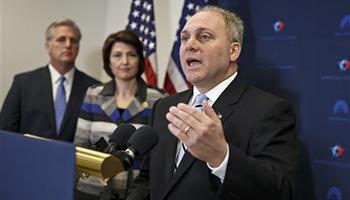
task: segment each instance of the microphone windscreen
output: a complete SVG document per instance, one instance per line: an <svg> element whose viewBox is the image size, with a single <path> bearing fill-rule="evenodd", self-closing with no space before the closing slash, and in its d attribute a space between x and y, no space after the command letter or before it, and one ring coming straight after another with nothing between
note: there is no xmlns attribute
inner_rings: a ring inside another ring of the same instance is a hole
<svg viewBox="0 0 350 200"><path fill-rule="evenodd" d="M128 141L131 136L136 130L136 129L133 125L124 123L126 124L120 124L115 130L109 137L110 138L109 143L113 142L115 146L117 151L120 150L124 150L128 147L127 144Z"/></svg>
<svg viewBox="0 0 350 200"><path fill-rule="evenodd" d="M108 144L106 140L102 137L100 137L99 140L96 141L93 145L93 149L99 151L104 152L105 150L108 146Z"/></svg>
<svg viewBox="0 0 350 200"><path fill-rule="evenodd" d="M146 125L141 127L130 137L130 138L127 143L129 147L130 147L137 151L135 152L139 155L142 156L149 152L157 143L158 141L158 136L157 132L150 126Z"/></svg>

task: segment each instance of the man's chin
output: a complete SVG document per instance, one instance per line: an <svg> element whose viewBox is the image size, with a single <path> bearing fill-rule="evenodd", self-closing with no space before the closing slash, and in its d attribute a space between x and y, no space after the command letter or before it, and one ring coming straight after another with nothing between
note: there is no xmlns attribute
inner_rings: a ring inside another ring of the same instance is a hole
<svg viewBox="0 0 350 200"><path fill-rule="evenodd" d="M75 63L74 60L68 59L70 60L63 60L65 59L59 61L59 63L63 66L74 66Z"/></svg>
<svg viewBox="0 0 350 200"><path fill-rule="evenodd" d="M60 60L63 62L74 62L75 58L70 56L71 57L65 57Z"/></svg>
<svg viewBox="0 0 350 200"><path fill-rule="evenodd" d="M190 75L186 76L187 81L194 85L195 85L201 82L202 80L202 78L198 76L193 75Z"/></svg>

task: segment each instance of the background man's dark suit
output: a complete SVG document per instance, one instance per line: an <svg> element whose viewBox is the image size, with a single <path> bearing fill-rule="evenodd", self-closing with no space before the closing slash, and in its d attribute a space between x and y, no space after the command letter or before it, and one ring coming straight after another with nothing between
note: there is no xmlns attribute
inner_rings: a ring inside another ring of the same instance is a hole
<svg viewBox="0 0 350 200"><path fill-rule="evenodd" d="M175 174L173 174L177 140L175 136L169 132L167 120L165 116L170 107L182 102L187 103L192 95L192 91L190 90L162 99L154 106L152 124L159 135L159 141L157 145L145 160L140 176L136 178L133 188L128 199L142 199L150 192L151 200L168 199L178 200L193 199L244 199L248 200L261 199L274 199L278 200L289 199L294 188L294 175L297 167L296 136L294 131L295 123L295 115L291 106L284 100L245 84L237 77L226 89L212 106L217 114L221 116L225 137L230 146L229 159L223 185L216 176L212 175L210 170L205 163L186 153ZM149 191L147 183L150 179Z"/></svg>
<svg viewBox="0 0 350 200"><path fill-rule="evenodd" d="M85 74L76 69L75 72L71 92L62 123L61 128L60 127L61 132L57 137L55 125L55 115L50 74L48 66L46 66L29 72L23 73L15 76L13 83L3 105L0 115L0 129L22 133L29 133L48 138L54 138L67 141L73 141L81 103L85 95L86 90L89 86L98 82L98 81Z"/></svg>

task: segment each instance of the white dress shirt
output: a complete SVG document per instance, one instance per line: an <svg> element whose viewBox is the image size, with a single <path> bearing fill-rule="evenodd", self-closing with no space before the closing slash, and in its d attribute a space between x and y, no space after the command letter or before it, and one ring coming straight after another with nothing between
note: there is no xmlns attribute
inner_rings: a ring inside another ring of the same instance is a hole
<svg viewBox="0 0 350 200"><path fill-rule="evenodd" d="M50 63L49 66L49 71L51 76L52 90L53 100L55 101L57 89L59 85L60 82L59 79L61 76L61 75ZM72 68L72 69L65 74L64 75L65 78L64 85L66 96L66 101L68 102L71 93L73 82L75 70L75 67Z"/></svg>

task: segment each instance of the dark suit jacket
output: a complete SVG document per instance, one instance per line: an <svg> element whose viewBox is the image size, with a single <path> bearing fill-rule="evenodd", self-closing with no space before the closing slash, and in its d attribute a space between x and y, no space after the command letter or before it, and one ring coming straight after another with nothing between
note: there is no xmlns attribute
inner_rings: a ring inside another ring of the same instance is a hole
<svg viewBox="0 0 350 200"><path fill-rule="evenodd" d="M55 115L50 74L48 66L46 66L35 70L17 75L14 78L12 85L4 102L0 115L0 129L22 133L28 133L43 137L69 141L73 141L81 103L82 102L87 88L98 81L81 72L78 70L75 71L72 89L61 126L61 133L57 137L55 125Z"/></svg>
<svg viewBox="0 0 350 200"><path fill-rule="evenodd" d="M236 199L253 200L258 199L281 200L292 199L293 191L295 187L295 177L297 162L297 144L295 130L295 114L292 107L285 101L275 96L245 84L237 77L220 96L212 107L221 118L226 139L229 144L229 156L225 178L222 184L216 176L212 175L205 162L196 159L187 151L175 174L173 173L176 152L177 140L170 132L167 127L168 123L165 116L171 106L176 105L180 102L187 103L192 94L192 89L160 100L154 105L152 124L159 135L159 142L144 161L140 174L135 180L128 199L147 199L149 194L151 200L170 199L174 200L211 199Z"/></svg>

